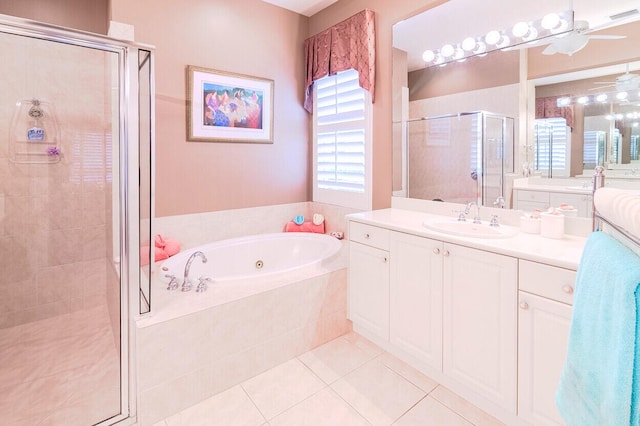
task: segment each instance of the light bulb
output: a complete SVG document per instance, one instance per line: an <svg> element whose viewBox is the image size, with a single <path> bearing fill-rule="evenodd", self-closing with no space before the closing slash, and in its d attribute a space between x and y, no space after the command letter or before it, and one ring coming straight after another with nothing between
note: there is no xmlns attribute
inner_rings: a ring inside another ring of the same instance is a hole
<svg viewBox="0 0 640 426"><path fill-rule="evenodd" d="M504 35L503 35L500 40L496 45L496 47L501 49L507 47L510 43L510 39L508 36Z"/></svg>
<svg viewBox="0 0 640 426"><path fill-rule="evenodd" d="M562 97L564 98L558 98L557 101L557 105L561 107L567 106L570 105L571 101L571 98L567 97Z"/></svg>
<svg viewBox="0 0 640 426"><path fill-rule="evenodd" d="M462 48L458 47L455 50L453 57L453 59L459 60L465 57L465 52Z"/></svg>
<svg viewBox="0 0 640 426"><path fill-rule="evenodd" d="M587 96L582 96L577 99L577 101L579 104L583 104L583 105L588 103L589 101L589 97Z"/></svg>
<svg viewBox="0 0 640 426"><path fill-rule="evenodd" d="M624 114L617 113L619 114L615 114L615 119L618 120L622 120L624 116L622 115Z"/></svg>
<svg viewBox="0 0 640 426"><path fill-rule="evenodd" d="M560 18L558 14L554 13L550 13L550 14L545 15L542 20L541 23L542 28L549 30L551 30L555 28L559 25L560 21Z"/></svg>
<svg viewBox="0 0 640 426"><path fill-rule="evenodd" d="M423 61L428 62L430 62L434 60L435 58L435 53L431 50L425 50L422 55L422 57Z"/></svg>
<svg viewBox="0 0 640 426"><path fill-rule="evenodd" d="M529 26L526 22L522 21L517 23L513 26L512 31L513 36L518 37L524 37L529 31Z"/></svg>
<svg viewBox="0 0 640 426"><path fill-rule="evenodd" d="M489 45L494 45L500 41L501 36L499 32L495 30L492 30L487 33L485 37L485 42Z"/></svg>
<svg viewBox="0 0 640 426"><path fill-rule="evenodd" d="M607 115L606 114L605 119L610 121L613 120L613 116L611 115Z"/></svg>
<svg viewBox="0 0 640 426"><path fill-rule="evenodd" d="M596 101L599 102L605 102L607 99L608 98L606 94L600 94L596 96Z"/></svg>
<svg viewBox="0 0 640 426"><path fill-rule="evenodd" d="M619 100L623 100L627 98L628 94L627 92L623 91L622 92L618 92L616 95L616 98Z"/></svg>
<svg viewBox="0 0 640 426"><path fill-rule="evenodd" d="M567 20L563 19L561 19L558 26L552 29L552 32L557 33L559 33L567 31L569 27L569 24Z"/></svg>
<svg viewBox="0 0 640 426"><path fill-rule="evenodd" d="M483 42L478 42L475 49L473 51L474 54L482 54L486 52L486 44Z"/></svg>
<svg viewBox="0 0 640 426"><path fill-rule="evenodd" d="M455 49L454 48L451 44L447 44L443 46L440 52L441 52L442 56L447 57L445 58L451 57L454 53Z"/></svg>
<svg viewBox="0 0 640 426"><path fill-rule="evenodd" d="M529 42L536 39L538 36L538 32L536 28L532 27L530 27L529 32L523 39L524 41Z"/></svg>
<svg viewBox="0 0 640 426"><path fill-rule="evenodd" d="M439 65L443 63L444 63L445 59L442 57L443 56L439 54L435 56L434 63L435 65Z"/></svg>
<svg viewBox="0 0 640 426"><path fill-rule="evenodd" d="M467 37L462 41L461 46L465 51L472 51L476 46L476 40L472 37Z"/></svg>

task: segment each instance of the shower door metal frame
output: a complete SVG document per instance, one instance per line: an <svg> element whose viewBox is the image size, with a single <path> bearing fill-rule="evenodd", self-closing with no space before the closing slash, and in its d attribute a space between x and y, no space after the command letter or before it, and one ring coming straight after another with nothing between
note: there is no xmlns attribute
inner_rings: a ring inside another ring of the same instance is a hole
<svg viewBox="0 0 640 426"><path fill-rule="evenodd" d="M15 35L116 53L118 57L119 149L119 175L120 260L120 381L121 387L120 414L96 424L105 426L116 424L127 425L135 423L137 410L135 374L135 320L140 317L140 258L139 254L140 240L139 186L140 180L139 157L138 100L138 50L151 51L152 70L154 47L147 45L110 38L102 35L77 30L72 30L31 20L0 14L0 32ZM151 176L153 176L154 136L154 101L153 97L155 80L153 70L150 79L151 141ZM151 178L151 219L154 215L153 206L154 182Z"/></svg>

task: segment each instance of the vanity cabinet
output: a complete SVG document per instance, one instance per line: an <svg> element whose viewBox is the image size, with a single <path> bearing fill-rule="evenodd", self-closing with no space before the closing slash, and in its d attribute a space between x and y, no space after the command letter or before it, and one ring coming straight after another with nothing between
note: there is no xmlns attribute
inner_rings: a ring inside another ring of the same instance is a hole
<svg viewBox="0 0 640 426"><path fill-rule="evenodd" d="M397 232L391 232L390 249L393 259L391 264L390 307L390 343L424 363L438 371L442 370L442 331L443 243L439 241Z"/></svg>
<svg viewBox="0 0 640 426"><path fill-rule="evenodd" d="M443 370L444 374L489 399L511 413L516 413L517 337L517 259L510 257L445 243L443 255L444 260L443 311Z"/></svg>
<svg viewBox="0 0 640 426"><path fill-rule="evenodd" d="M389 245L389 231L384 229L355 222L351 222L349 230L350 234L349 256L350 260L348 275L349 318L356 324L361 326L381 340L389 340L389 278L390 258L388 249Z"/></svg>
<svg viewBox="0 0 640 426"><path fill-rule="evenodd" d="M533 425L565 425L556 408L555 395L566 355L572 309L573 290L576 271L520 260L519 279L518 365L518 417Z"/></svg>
<svg viewBox="0 0 640 426"><path fill-rule="evenodd" d="M350 222L349 309L354 328L389 351L509 424L562 425L562 420L555 406L555 394L566 354L576 274L574 270L548 265L354 221Z"/></svg>

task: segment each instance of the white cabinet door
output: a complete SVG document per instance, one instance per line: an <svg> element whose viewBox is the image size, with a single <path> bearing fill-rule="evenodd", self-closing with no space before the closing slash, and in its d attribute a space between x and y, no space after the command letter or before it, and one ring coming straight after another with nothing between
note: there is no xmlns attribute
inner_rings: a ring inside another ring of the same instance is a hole
<svg viewBox="0 0 640 426"><path fill-rule="evenodd" d="M390 253L393 260L391 264L390 297L390 343L441 372L442 365L442 242L397 232L392 232L390 242Z"/></svg>
<svg viewBox="0 0 640 426"><path fill-rule="evenodd" d="M571 306L527 293L521 291L519 297L519 312L518 351L519 355L518 378L519 383L518 388L519 397L518 408L518 416L534 425L564 425L563 421L555 406L555 395L565 358L571 318Z"/></svg>
<svg viewBox="0 0 640 426"><path fill-rule="evenodd" d="M386 341L389 337L389 255L387 251L371 247L351 241L350 245L349 286L349 306L350 318L353 322Z"/></svg>
<svg viewBox="0 0 640 426"><path fill-rule="evenodd" d="M446 375L494 402L511 413L516 413L517 317L517 259L505 256L445 243L444 247L443 314L443 370Z"/></svg>

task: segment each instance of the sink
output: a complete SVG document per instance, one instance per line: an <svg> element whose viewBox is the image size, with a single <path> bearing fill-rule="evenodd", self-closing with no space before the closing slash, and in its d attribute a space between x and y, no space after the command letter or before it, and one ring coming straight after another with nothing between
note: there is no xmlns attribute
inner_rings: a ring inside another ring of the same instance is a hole
<svg viewBox="0 0 640 426"><path fill-rule="evenodd" d="M484 221L480 224L476 224L471 221L459 221L454 218L436 218L423 222L424 227L431 230L447 234L466 237L481 238L509 238L514 236L518 233L518 229L510 226L502 225L495 227L489 226L489 222Z"/></svg>

